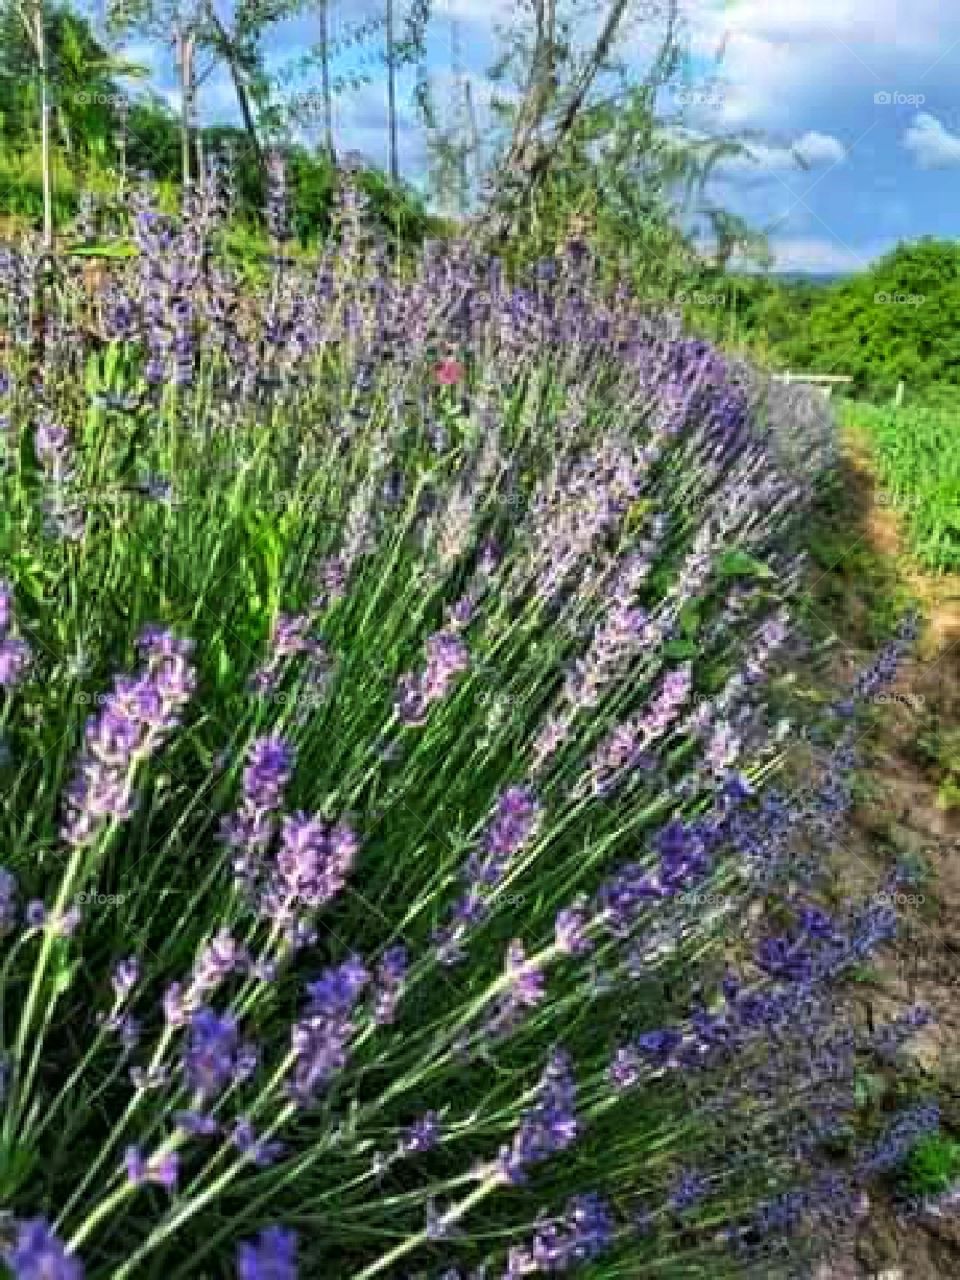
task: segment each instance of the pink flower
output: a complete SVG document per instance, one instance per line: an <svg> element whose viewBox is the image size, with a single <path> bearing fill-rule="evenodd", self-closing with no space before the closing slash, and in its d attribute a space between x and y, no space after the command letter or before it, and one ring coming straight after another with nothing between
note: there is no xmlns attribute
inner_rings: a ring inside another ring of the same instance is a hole
<svg viewBox="0 0 960 1280"><path fill-rule="evenodd" d="M464 375L464 368L457 360L449 358L441 361L435 368L435 375L439 384L449 386L458 383Z"/></svg>

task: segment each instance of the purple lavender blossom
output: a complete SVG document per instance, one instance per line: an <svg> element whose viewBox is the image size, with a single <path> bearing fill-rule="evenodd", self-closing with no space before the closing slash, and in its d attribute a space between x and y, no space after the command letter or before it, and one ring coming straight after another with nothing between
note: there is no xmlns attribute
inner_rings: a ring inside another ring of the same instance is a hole
<svg viewBox="0 0 960 1280"><path fill-rule="evenodd" d="M46 907L42 900L32 900L26 904L25 913L25 919L29 928L38 928L43 926L47 919L47 912Z"/></svg>
<svg viewBox="0 0 960 1280"><path fill-rule="evenodd" d="M940 1111L937 1102L927 1102L915 1106L898 1115L858 1161L857 1170L860 1176L882 1172L898 1165L922 1137L940 1128Z"/></svg>
<svg viewBox="0 0 960 1280"><path fill-rule="evenodd" d="M540 819L541 807L532 789L523 785L507 788L497 800L478 849L468 858L463 878L466 891L452 908L450 923L435 932L434 937L440 948L440 956L444 963L452 964L463 958L462 946L471 926L483 918L488 911L488 902L509 872L511 861L535 833Z"/></svg>
<svg viewBox="0 0 960 1280"><path fill-rule="evenodd" d="M252 1123L247 1117L239 1117L234 1123L229 1136L231 1142L240 1154L246 1157L258 1168L266 1168L280 1159L287 1147L281 1142L268 1140L257 1136Z"/></svg>
<svg viewBox="0 0 960 1280"><path fill-rule="evenodd" d="M348 1058L348 1046L355 1030L352 1017L358 999L369 982L370 973L355 955L337 967L326 970L317 981L307 985L309 1000L305 1015L292 1027L292 1047L295 1057L293 1076L289 1086L291 1095L300 1103L309 1103L331 1078L345 1066Z"/></svg>
<svg viewBox="0 0 960 1280"><path fill-rule="evenodd" d="M241 1043L236 1019L230 1015L220 1015L209 1008L201 1008L190 1017L187 1042L182 1053L181 1066L187 1087L196 1092L203 1101L214 1098L227 1084L248 1078L257 1062L251 1046Z"/></svg>
<svg viewBox="0 0 960 1280"><path fill-rule="evenodd" d="M169 985L163 995L163 1009L165 1020L168 1026L173 1027L185 1025L190 1013L190 1001L182 983L174 982Z"/></svg>
<svg viewBox="0 0 960 1280"><path fill-rule="evenodd" d="M736 761L740 751L740 740L727 721L720 721L715 727L704 755L708 766L715 775L722 776Z"/></svg>
<svg viewBox="0 0 960 1280"><path fill-rule="evenodd" d="M291 776L294 760L293 748L283 739L275 736L256 740L251 749L248 764L243 777L244 796L260 808L274 808L279 804L283 790Z"/></svg>
<svg viewBox="0 0 960 1280"><path fill-rule="evenodd" d="M32 657L31 649L25 641L15 637L6 636L0 639L0 688L11 689L22 682L28 670Z"/></svg>
<svg viewBox="0 0 960 1280"><path fill-rule="evenodd" d="M176 1152L169 1152L146 1159L137 1147L130 1146L125 1153L124 1163L127 1179L132 1185L137 1186L152 1183L171 1191L176 1189L179 1173L179 1158Z"/></svg>
<svg viewBox="0 0 960 1280"><path fill-rule="evenodd" d="M292 615L279 614L272 629L268 659L252 676L252 685L259 694L266 695L276 690L291 659L299 655L310 655L315 664L322 665L326 659L326 651L321 641L309 634L315 620L311 614Z"/></svg>
<svg viewBox="0 0 960 1280"><path fill-rule="evenodd" d="M263 1230L256 1242L240 1243L237 1252L237 1280L297 1280L297 1237L295 1232L274 1225Z"/></svg>
<svg viewBox="0 0 960 1280"><path fill-rule="evenodd" d="M406 977L409 962L407 949L400 944L387 949L377 967L374 983L374 1021L379 1025L386 1025L393 1022Z"/></svg>
<svg viewBox="0 0 960 1280"><path fill-rule="evenodd" d="M173 1120L176 1126L192 1136L214 1136L219 1132L220 1126L214 1117L197 1111L179 1111L174 1113Z"/></svg>
<svg viewBox="0 0 960 1280"><path fill-rule="evenodd" d="M672 1186L669 1196L669 1204L672 1209L679 1212L691 1207L703 1199L708 1190L706 1182L696 1171L686 1170L679 1175Z"/></svg>
<svg viewBox="0 0 960 1280"><path fill-rule="evenodd" d="M13 873L5 868L0 867L0 936L10 931L16 923L16 903L18 888L17 880Z"/></svg>
<svg viewBox="0 0 960 1280"><path fill-rule="evenodd" d="M630 1089L638 1083L641 1077L642 1062L636 1049L628 1046L617 1050L608 1072L610 1083L619 1091Z"/></svg>
<svg viewBox="0 0 960 1280"><path fill-rule="evenodd" d="M231 975L248 971L250 964L249 952L234 939L228 928L222 926L213 938L202 948L194 965L190 983L190 1000L214 991Z"/></svg>
<svg viewBox="0 0 960 1280"><path fill-rule="evenodd" d="M232 851L235 876L238 882L252 893L267 850L275 833L275 814L282 802L283 793L292 775L294 763L294 750L286 740L278 736L258 738L251 746L243 776L243 790L240 808L222 821L220 837Z"/></svg>
<svg viewBox="0 0 960 1280"><path fill-rule="evenodd" d="M403 1155L418 1154L431 1150L439 1140L441 1130L440 1117L435 1111L428 1111L412 1123L399 1138L398 1152Z"/></svg>
<svg viewBox="0 0 960 1280"><path fill-rule="evenodd" d="M588 911L581 903L567 908L561 909L557 914L555 922L555 943L559 950L568 955L582 955L588 953L593 945L586 933L591 919Z"/></svg>
<svg viewBox="0 0 960 1280"><path fill-rule="evenodd" d="M402 677L398 684L395 706L399 718L408 726L418 726L425 723L430 706L446 697L456 677L470 668L470 654L462 638L455 630L449 629L432 634L426 641L427 662L423 672Z"/></svg>
<svg viewBox="0 0 960 1280"><path fill-rule="evenodd" d="M569 1057L565 1052L559 1050L554 1052L540 1080L536 1102L524 1115L511 1144L501 1150L498 1163L501 1175L507 1182L516 1183L525 1181L529 1167L564 1150L574 1142L580 1130L575 1112L576 1088Z"/></svg>
<svg viewBox="0 0 960 1280"><path fill-rule="evenodd" d="M131 784L137 764L151 754L177 725L196 685L196 673L180 652L148 651L146 671L136 677L115 677L113 692L107 695L100 714L87 720L83 751L65 795L66 814L60 834L71 845L87 844L111 821L120 822L129 819L136 806Z"/></svg>
<svg viewBox="0 0 960 1280"><path fill-rule="evenodd" d="M665 676L649 707L644 713L613 729L597 748L593 756L586 780L596 793L605 793L621 781L640 764L652 743L661 737L677 718L690 693L692 678L690 665L686 664Z"/></svg>
<svg viewBox="0 0 960 1280"><path fill-rule="evenodd" d="M16 1280L83 1280L84 1268L80 1260L68 1251L66 1247L54 1234L45 1218L37 1218L18 1223L14 1243L3 1251L3 1258Z"/></svg>
<svg viewBox="0 0 960 1280"><path fill-rule="evenodd" d="M908 613L899 624L895 637L869 666L858 675L852 690L853 700L863 701L873 697L880 691L891 684L895 677L904 656L914 645L918 632L918 619L914 613Z"/></svg>
<svg viewBox="0 0 960 1280"><path fill-rule="evenodd" d="M298 909L316 910L330 901L341 891L354 864L360 843L350 827L343 823L330 826L318 816L298 812L283 819L280 846L261 898L260 911L265 917L288 926L296 921Z"/></svg>
<svg viewBox="0 0 960 1280"><path fill-rule="evenodd" d="M126 999L140 978L140 964L138 959L134 954L120 961L115 965L111 976L111 982L117 999L121 1001Z"/></svg>
<svg viewBox="0 0 960 1280"><path fill-rule="evenodd" d="M612 1213L606 1202L593 1192L570 1199L559 1219L541 1218L529 1248L518 1247L511 1250L504 1280L513 1280L539 1273L544 1275L565 1272L582 1263L598 1258L613 1241L615 1229Z"/></svg>
<svg viewBox="0 0 960 1280"><path fill-rule="evenodd" d="M34 438L36 451L38 458L44 466L52 468L62 467L69 456L71 447L71 439L68 429L43 420L37 427Z"/></svg>

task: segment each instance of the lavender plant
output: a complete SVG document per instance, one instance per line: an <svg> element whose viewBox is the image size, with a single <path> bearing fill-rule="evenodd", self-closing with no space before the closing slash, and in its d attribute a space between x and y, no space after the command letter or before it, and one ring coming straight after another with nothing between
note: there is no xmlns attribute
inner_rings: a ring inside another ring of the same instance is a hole
<svg viewBox="0 0 960 1280"><path fill-rule="evenodd" d="M843 1015L842 978L891 932L890 913L871 902L828 915L817 879L848 800L849 706L837 709L818 775L800 797L773 788L784 748L766 696L793 644L787 602L802 573L796 543L816 475L785 466L778 415L762 416L714 349L657 327L624 293L605 298L581 242L519 285L466 245L428 248L410 273L369 236L359 194L345 182L334 236L315 265L278 258L266 289L250 293L215 252L220 205L189 202L184 222L162 215L145 187L129 208L140 251L102 285L92 331L68 287L52 301L35 287L28 250L4 256L0 319L13 338L2 383L10 464L2 475L0 630L2 725L11 750L3 771L0 1196L10 1212L2 1256L14 1277L514 1277L562 1272L659 1277L793 1274L857 1206L874 1171L937 1121L930 1108L911 1113L844 1160L858 1062L872 1050ZM853 702L893 676L897 645L853 689ZM287 215L283 175L272 167L272 214L278 254ZM69 488L72 524L49 520L50 487ZM20 321L40 310L43 364Z"/></svg>

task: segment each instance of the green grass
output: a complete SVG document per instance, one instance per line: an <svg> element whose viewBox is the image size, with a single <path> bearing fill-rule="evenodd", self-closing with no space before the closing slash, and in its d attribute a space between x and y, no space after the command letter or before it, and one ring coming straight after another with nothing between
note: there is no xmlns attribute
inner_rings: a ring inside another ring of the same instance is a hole
<svg viewBox="0 0 960 1280"><path fill-rule="evenodd" d="M928 1196L941 1194L949 1190L960 1178L960 1143L944 1134L934 1134L921 1139L912 1150L899 1172L898 1181L908 1193L919 1196Z"/></svg>
<svg viewBox="0 0 960 1280"><path fill-rule="evenodd" d="M912 551L925 568L939 572L960 571L960 409L924 407L883 408L852 402L843 408L847 423L865 428L874 446L879 479L878 500L902 513Z"/></svg>

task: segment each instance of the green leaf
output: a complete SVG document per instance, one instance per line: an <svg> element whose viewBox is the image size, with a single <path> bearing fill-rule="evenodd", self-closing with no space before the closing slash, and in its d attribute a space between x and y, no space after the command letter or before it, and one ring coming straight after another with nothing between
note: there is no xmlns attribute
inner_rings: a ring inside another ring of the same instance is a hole
<svg viewBox="0 0 960 1280"><path fill-rule="evenodd" d="M68 943L64 939L58 947L54 962L53 976L53 988L55 996L59 996L70 988L77 966L76 962L70 960L68 952Z"/></svg>
<svg viewBox="0 0 960 1280"><path fill-rule="evenodd" d="M678 639L670 642L664 646L664 651L665 655L671 658L684 659L692 658L697 656L699 652L699 646L693 641L689 639Z"/></svg>
<svg viewBox="0 0 960 1280"><path fill-rule="evenodd" d="M684 636L689 639L696 635L700 627L702 620L698 601L691 601L682 608L679 615L679 625Z"/></svg>
<svg viewBox="0 0 960 1280"><path fill-rule="evenodd" d="M725 553L720 557L717 566L717 570L720 576L725 578L734 577L751 577L769 580L777 576L767 565L746 553L738 550Z"/></svg>
<svg viewBox="0 0 960 1280"><path fill-rule="evenodd" d="M67 250L68 255L89 258L122 259L128 259L138 255L137 247L130 242L119 242L92 246L82 245Z"/></svg>
<svg viewBox="0 0 960 1280"><path fill-rule="evenodd" d="M886 1082L882 1076L874 1073L857 1074L854 1084L854 1094L856 1106L860 1108L868 1107L883 1097L887 1090Z"/></svg>

